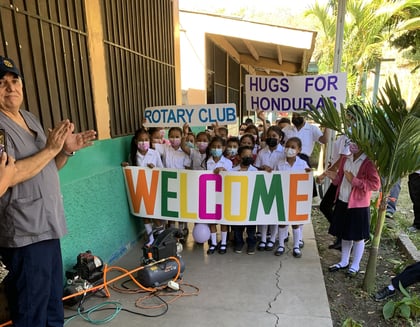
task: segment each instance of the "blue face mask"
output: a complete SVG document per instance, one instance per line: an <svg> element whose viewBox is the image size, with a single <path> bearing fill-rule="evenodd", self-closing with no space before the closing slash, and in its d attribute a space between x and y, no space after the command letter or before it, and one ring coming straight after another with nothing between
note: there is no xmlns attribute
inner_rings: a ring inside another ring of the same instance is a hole
<svg viewBox="0 0 420 327"><path fill-rule="evenodd" d="M213 157L221 157L223 152L223 149L217 148L215 149L211 149L210 152Z"/></svg>
<svg viewBox="0 0 420 327"><path fill-rule="evenodd" d="M195 146L193 145L195 144L189 141L187 141L186 144L189 148L194 148Z"/></svg>

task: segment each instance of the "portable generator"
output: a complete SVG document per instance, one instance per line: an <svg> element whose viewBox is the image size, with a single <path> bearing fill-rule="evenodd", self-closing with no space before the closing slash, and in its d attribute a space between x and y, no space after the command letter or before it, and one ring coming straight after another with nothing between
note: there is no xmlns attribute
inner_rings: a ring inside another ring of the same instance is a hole
<svg viewBox="0 0 420 327"><path fill-rule="evenodd" d="M88 250L88 251L81 253L77 256L77 263L73 267L73 269L67 270L65 274L67 279L67 283L64 289L64 296L66 297L83 291L87 291L93 287L93 285L102 283L103 279L103 269L104 267L102 259L94 255ZM84 295L78 295L70 298L64 301L64 304L68 306L72 306L78 303L83 299Z"/></svg>
<svg viewBox="0 0 420 327"><path fill-rule="evenodd" d="M184 272L185 268L184 262L180 255L182 250L182 246L179 241L183 236L182 231L174 228L169 228L158 234L153 243L149 246L143 246L143 258L142 265L144 269L139 270L137 274L137 281L146 287L158 287L166 284L174 278L177 274L179 269L181 274ZM167 258L174 257L178 259L178 262Z"/></svg>

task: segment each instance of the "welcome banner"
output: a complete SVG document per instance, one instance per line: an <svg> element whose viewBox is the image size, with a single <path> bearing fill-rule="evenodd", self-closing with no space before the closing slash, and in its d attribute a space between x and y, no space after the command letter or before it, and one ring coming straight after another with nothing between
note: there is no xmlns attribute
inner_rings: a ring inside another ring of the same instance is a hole
<svg viewBox="0 0 420 327"><path fill-rule="evenodd" d="M132 166L123 167L128 200L132 214L141 217L154 218L177 221L200 223L212 223L234 225L304 224L310 222L312 199L313 181L312 172L259 172L223 172L214 175L211 171L203 171L164 169L151 169Z"/></svg>

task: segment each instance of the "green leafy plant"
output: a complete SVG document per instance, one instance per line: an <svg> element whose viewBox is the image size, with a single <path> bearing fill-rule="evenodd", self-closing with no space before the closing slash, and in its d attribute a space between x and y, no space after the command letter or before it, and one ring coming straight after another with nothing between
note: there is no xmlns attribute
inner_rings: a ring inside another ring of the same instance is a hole
<svg viewBox="0 0 420 327"><path fill-rule="evenodd" d="M390 190L397 180L420 168L420 93L417 97L411 109L407 109L396 75L393 80L389 79L381 91L376 105L360 102L358 106L351 106L345 109L343 105L337 110L330 99L324 99L324 106L318 109L314 108L307 113L309 117L320 125L346 135L361 148L364 152L374 163L382 180L382 187L374 234L369 253L369 257L363 284L363 289L371 293L375 287L377 259L380 242L385 219L387 198Z"/></svg>
<svg viewBox="0 0 420 327"><path fill-rule="evenodd" d="M392 264L393 264L393 269L392 269L394 273L398 274L403 271L406 266L408 266L407 262L399 260L391 259L387 259L385 260Z"/></svg>
<svg viewBox="0 0 420 327"><path fill-rule="evenodd" d="M342 327L363 327L363 325L356 321L351 318L348 318L343 322Z"/></svg>
<svg viewBox="0 0 420 327"><path fill-rule="evenodd" d="M391 300L386 303L383 308L383 315L386 320L399 317L406 319L408 322L412 323L412 318L414 320L420 316L420 297L417 295L411 295L400 283L399 286L400 290L403 295L402 299L398 301Z"/></svg>

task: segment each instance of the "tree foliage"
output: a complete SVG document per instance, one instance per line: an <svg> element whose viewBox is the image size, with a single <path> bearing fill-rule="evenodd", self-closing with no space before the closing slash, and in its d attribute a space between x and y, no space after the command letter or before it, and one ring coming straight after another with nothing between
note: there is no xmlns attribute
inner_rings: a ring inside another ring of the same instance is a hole
<svg viewBox="0 0 420 327"><path fill-rule="evenodd" d="M361 95L363 73L374 67L375 63L382 57L382 50L385 43L389 41L396 32L401 33L408 30L409 25L404 24L410 17L410 12L417 12L420 5L420 0L373 0L369 1L353 0L347 0L346 14L344 28L344 38L341 69L348 73L348 88L350 94ZM305 12L305 16L313 16L317 18L321 37L317 42L318 50L315 56L321 72L332 72L337 16L337 1L330 1L326 5L322 5L317 2Z"/></svg>
<svg viewBox="0 0 420 327"><path fill-rule="evenodd" d="M420 168L420 93L416 99L410 111L402 97L398 80L396 75L393 80L389 79L379 95L379 100L376 105L359 102L355 105L344 108L343 104L338 110L334 107L334 103L329 99L324 99L325 105L318 110L314 108L307 115L316 122L323 126L334 130L346 135L360 147L375 164L382 179L382 187L381 204L378 211L378 219L368 261L363 288L370 291L374 288L376 273L376 262L385 216L387 197L391 188L397 180Z"/></svg>

